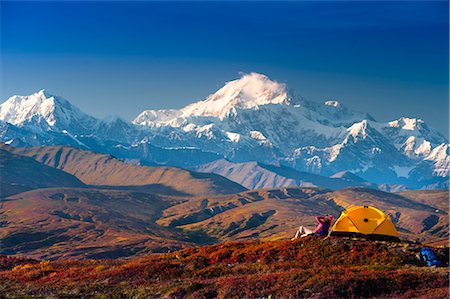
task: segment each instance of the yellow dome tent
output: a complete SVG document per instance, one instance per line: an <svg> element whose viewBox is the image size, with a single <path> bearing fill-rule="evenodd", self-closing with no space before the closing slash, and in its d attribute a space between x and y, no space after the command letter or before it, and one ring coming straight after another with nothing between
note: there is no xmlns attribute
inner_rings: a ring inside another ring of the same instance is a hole
<svg viewBox="0 0 450 299"><path fill-rule="evenodd" d="M369 206L355 206L343 211L331 229L330 236L349 236L364 237L374 239L399 241L398 233L394 225L390 219L389 216L377 208Z"/></svg>

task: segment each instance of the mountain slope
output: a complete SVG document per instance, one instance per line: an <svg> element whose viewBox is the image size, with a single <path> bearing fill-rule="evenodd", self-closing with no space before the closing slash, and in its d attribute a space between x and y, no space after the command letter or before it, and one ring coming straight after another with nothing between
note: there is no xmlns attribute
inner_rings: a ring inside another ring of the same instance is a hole
<svg viewBox="0 0 450 299"><path fill-rule="evenodd" d="M399 231L400 237L413 240L419 238L430 241L448 238L448 211L440 209L442 198L449 195L448 191L433 192L423 191L431 198L425 203L416 200L411 196L406 197L399 195L366 188L351 188L334 191L314 188L289 188L254 190L232 195L209 198L198 198L177 204L166 209L158 221L159 224L171 227L177 227L187 230L202 231L223 241L257 239L283 239L293 237L299 225L315 227L314 216L325 214L335 215L335 220L346 207L357 205L372 205L388 213Z"/></svg>
<svg viewBox="0 0 450 299"><path fill-rule="evenodd" d="M379 132L371 125L369 121L364 120L354 124L345 131L343 141L330 147L323 148L307 147L296 149L292 163L311 172L321 172L325 174L330 174L341 171L343 169L354 172L375 183L383 183L387 178L394 182L397 178L397 174L392 166L403 167L410 166L411 162L400 152Z"/></svg>
<svg viewBox="0 0 450 299"><path fill-rule="evenodd" d="M409 191L405 193L395 194L364 188L354 188L335 191L316 188L291 188L252 190L231 195L190 197L170 197L142 191L86 188L49 188L30 191L10 196L3 200L0 218L2 246L1 254L20 254L40 258L67 258L82 259L86 257L98 258L140 255L146 252L166 252L177 248L228 241L291 239L299 226L316 227L314 216L327 213L338 217L343 209L351 205L373 205L388 213L403 239L439 242L449 239L448 205L449 191Z"/></svg>
<svg viewBox="0 0 450 299"><path fill-rule="evenodd" d="M137 298L143 297L186 298L386 298L448 298L448 267L430 269L419 262L416 255L422 246L415 244L404 244L331 238L325 240L309 238L297 241L249 242L238 242L187 249L166 254L151 254L137 259L65 261L49 262L7 257L0 257L4 270L0 272L1 285L0 296L6 298L38 296L48 298L74 297ZM434 248L440 258L448 257L448 248Z"/></svg>
<svg viewBox="0 0 450 299"><path fill-rule="evenodd" d="M159 252L194 244L187 235L178 230L159 226L155 222L161 210L169 206L169 202L153 194L122 190L110 190L63 188L52 188L31 191L12 196L2 201L2 229L0 235L2 240L1 253L9 255L18 254L47 259L66 258L114 258L139 254L151 251Z"/></svg>
<svg viewBox="0 0 450 299"><path fill-rule="evenodd" d="M446 140L444 136L435 130L427 126L427 125L422 119L402 117L398 119L390 122L385 125L378 128L396 147L409 157L417 159L427 157L431 152L432 148L446 142Z"/></svg>
<svg viewBox="0 0 450 299"><path fill-rule="evenodd" d="M75 148L59 146L24 148L14 148L4 145L1 146L14 153L30 157L40 162L52 167L63 170L75 176L84 183L90 185L105 186L137 186L144 190L155 190L155 187L160 186L162 190L166 189L171 190L173 194L184 195L210 195L236 193L245 190L245 188L218 175L212 174L203 174L172 167L151 167L134 165L123 162L110 155L96 153Z"/></svg>
<svg viewBox="0 0 450 299"><path fill-rule="evenodd" d="M14 154L6 150L0 148L0 198L34 189L50 187L81 187L85 186L80 180L70 174L38 162L31 158Z"/></svg>
<svg viewBox="0 0 450 299"><path fill-rule="evenodd" d="M427 190L421 191L415 190L406 191L398 192L397 194L415 201L418 202L433 206L443 211L449 211L449 203L448 199L449 193L447 190Z"/></svg>
<svg viewBox="0 0 450 299"><path fill-rule="evenodd" d="M255 162L249 162L235 163L223 159L191 168L196 171L208 173L216 173L242 185L249 189L273 188L282 187L318 187L332 189L338 189L355 186L363 186L376 188L376 185L370 183L354 175L347 174L346 177L326 177L305 172L298 171L288 167L280 166L276 166Z"/></svg>

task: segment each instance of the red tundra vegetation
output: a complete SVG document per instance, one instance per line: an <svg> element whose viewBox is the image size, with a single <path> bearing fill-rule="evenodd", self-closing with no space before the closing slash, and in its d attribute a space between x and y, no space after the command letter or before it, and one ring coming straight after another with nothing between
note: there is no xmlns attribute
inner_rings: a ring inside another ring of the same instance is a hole
<svg viewBox="0 0 450 299"><path fill-rule="evenodd" d="M150 297L185 298L323 298L393 297L398 298L422 297L429 298L447 298L449 285L448 272L448 248L436 248L437 252L446 263L446 267L438 268L424 267L416 256L421 246L408 243L395 243L335 238L307 238L296 241L238 242L192 248L165 254L151 254L142 258L114 260L40 261L3 256L0 260L0 298L32 297L101 298L146 298Z"/></svg>

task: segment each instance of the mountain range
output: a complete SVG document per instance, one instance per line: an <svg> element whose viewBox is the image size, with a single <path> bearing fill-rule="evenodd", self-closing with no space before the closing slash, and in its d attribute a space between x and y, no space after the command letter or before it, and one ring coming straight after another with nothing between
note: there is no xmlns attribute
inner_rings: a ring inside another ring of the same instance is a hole
<svg viewBox="0 0 450 299"><path fill-rule="evenodd" d="M262 74L250 73L227 83L214 94L181 109L145 110L131 122L117 117L97 119L83 112L64 98L51 94L44 90L28 96L13 96L0 105L0 141L15 147L47 146L64 145L114 156L123 162L148 166L172 166L220 174L249 188L262 187L303 186L307 185L331 188L331 183L344 173L346 177L363 185L388 190L448 188L448 176L450 167L449 146L447 138L418 118L401 117L389 122L377 122L370 114L353 110L334 100L328 100L322 103L307 100L290 90L285 84L274 81ZM267 171L278 174L278 178L258 181L254 174L256 168L267 176ZM223 171L233 165L240 171ZM253 175L252 182L247 178Z"/></svg>

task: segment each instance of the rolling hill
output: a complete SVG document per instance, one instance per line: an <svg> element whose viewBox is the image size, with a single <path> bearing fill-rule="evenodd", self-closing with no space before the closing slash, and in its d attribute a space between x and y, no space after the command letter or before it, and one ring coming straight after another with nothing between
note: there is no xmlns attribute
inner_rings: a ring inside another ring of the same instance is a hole
<svg viewBox="0 0 450 299"><path fill-rule="evenodd" d="M38 162L31 158L14 154L4 149L0 149L0 198L34 189L50 187L82 187L86 185L73 175Z"/></svg>
<svg viewBox="0 0 450 299"><path fill-rule="evenodd" d="M449 211L449 201L448 192L444 190L425 190L421 191L417 190L412 190L410 191L404 191L397 193L404 197L409 198L412 200L426 204L435 206L437 208L443 211Z"/></svg>
<svg viewBox="0 0 450 299"><path fill-rule="evenodd" d="M155 223L159 216L161 211L170 206L171 202L153 194L123 190L110 190L67 188L50 188L30 191L9 197L2 202L2 212L0 219L2 228L0 233L1 243L1 253L10 255L17 254L47 259L68 258L112 258L140 254L147 252L158 252L171 250L195 244L187 234L178 229L163 227Z"/></svg>
<svg viewBox="0 0 450 299"><path fill-rule="evenodd" d="M372 205L381 209L390 215L402 238L426 241L448 238L448 209L443 209L450 193L445 190L429 192L423 191L429 197L426 203L414 199L414 191L408 191L408 198L400 194L396 194L365 188L351 188L334 191L314 188L283 188L279 189L271 189L253 190L232 195L209 198L196 198L184 203L180 203L166 209L158 221L159 224L171 227L177 227L193 231L205 231L210 235L223 241L257 239L284 239L293 237L299 225L315 227L314 216L327 213L338 217L341 211L350 206L359 205Z"/></svg>
<svg viewBox="0 0 450 299"><path fill-rule="evenodd" d="M246 189L242 186L218 175L212 174L197 173L179 168L160 166L156 167L142 166L126 163L108 154L100 154L75 148L62 146L58 146L23 148L14 148L1 143L1 148L17 155L27 156L47 165L64 171L71 174L81 180L84 184L96 186L133 187L137 187L142 191L160 192L183 196L229 194L239 192Z"/></svg>
<svg viewBox="0 0 450 299"><path fill-rule="evenodd" d="M292 238L300 224L315 227L314 216L327 213L338 217L343 209L351 205L370 204L387 212L398 229L401 238L426 242L441 242L448 239L449 233L448 211L445 207L449 191L422 191L417 195L411 191L406 194L395 194L364 188L352 188L335 191L317 188L290 188L250 190L231 195L192 197L178 197L158 195L142 191L84 188L49 188L29 191L11 196L3 200L0 218L2 246L0 253L11 255L19 254L37 258L60 259L105 258L114 258L141 255L147 252L161 252L208 243L259 240L283 240ZM426 200L414 200L415 195Z"/></svg>

